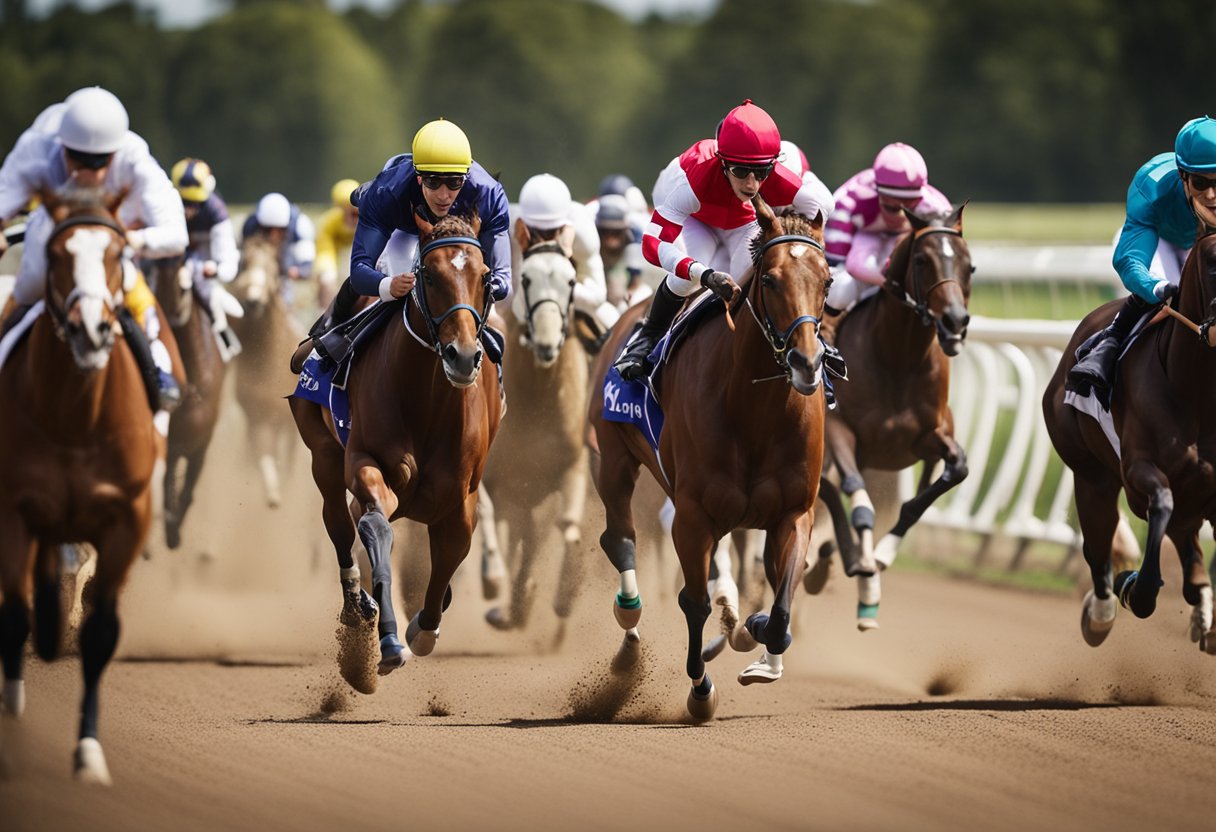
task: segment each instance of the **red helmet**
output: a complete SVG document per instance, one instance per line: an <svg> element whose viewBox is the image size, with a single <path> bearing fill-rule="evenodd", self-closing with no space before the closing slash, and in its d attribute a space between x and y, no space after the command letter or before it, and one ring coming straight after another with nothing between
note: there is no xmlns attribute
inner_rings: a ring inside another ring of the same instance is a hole
<svg viewBox="0 0 1216 832"><path fill-rule="evenodd" d="M720 124L717 131L718 155L726 161L743 163L766 164L774 161L781 152L781 140L778 128L767 112L747 99L740 105L731 110Z"/></svg>

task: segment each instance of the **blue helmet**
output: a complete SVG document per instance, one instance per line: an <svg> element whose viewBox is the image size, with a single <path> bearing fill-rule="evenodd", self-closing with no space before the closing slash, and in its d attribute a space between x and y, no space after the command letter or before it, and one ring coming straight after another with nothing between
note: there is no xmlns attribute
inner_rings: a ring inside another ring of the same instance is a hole
<svg viewBox="0 0 1216 832"><path fill-rule="evenodd" d="M616 194L624 196L630 188L634 187L634 184L630 178L623 174L616 173L607 175L601 180L598 190L598 196L602 197L609 194Z"/></svg>
<svg viewBox="0 0 1216 832"><path fill-rule="evenodd" d="M1204 174L1216 173L1216 120L1207 115L1187 122L1176 136L1175 154L1177 167L1182 170Z"/></svg>

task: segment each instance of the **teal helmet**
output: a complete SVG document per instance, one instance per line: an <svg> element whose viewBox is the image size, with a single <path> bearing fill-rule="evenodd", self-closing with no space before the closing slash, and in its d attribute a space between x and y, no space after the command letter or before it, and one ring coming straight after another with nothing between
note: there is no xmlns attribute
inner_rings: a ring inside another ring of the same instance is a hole
<svg viewBox="0 0 1216 832"><path fill-rule="evenodd" d="M1175 155L1177 167L1181 170L1203 174L1216 173L1216 120L1209 116L1205 116L1188 121L1176 136Z"/></svg>

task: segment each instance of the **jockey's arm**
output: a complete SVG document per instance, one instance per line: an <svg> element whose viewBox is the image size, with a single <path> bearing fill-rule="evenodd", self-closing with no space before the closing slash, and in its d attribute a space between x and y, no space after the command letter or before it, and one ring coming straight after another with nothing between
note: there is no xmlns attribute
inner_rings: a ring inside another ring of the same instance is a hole
<svg viewBox="0 0 1216 832"><path fill-rule="evenodd" d="M225 218L210 229L210 249L211 257L215 261L217 270L215 275L222 283L230 283L238 274L240 255L236 243L234 229L230 218Z"/></svg>
<svg viewBox="0 0 1216 832"><path fill-rule="evenodd" d="M795 212L814 220L817 212L821 213L824 220L831 216L835 208L835 201L831 191L827 187L813 172L807 171L802 174L802 182L801 186L794 196L792 207Z"/></svg>
<svg viewBox="0 0 1216 832"><path fill-rule="evenodd" d="M140 235L143 255L153 258L176 256L185 252L189 241L181 199L168 177L143 145L134 163L134 182L127 200L135 200L138 208L137 218L143 225ZM129 218L126 211L119 210L125 221Z"/></svg>
<svg viewBox="0 0 1216 832"><path fill-rule="evenodd" d="M511 276L512 256L509 208L505 192L499 183L495 183L496 187L483 200L485 209L479 235L485 261L490 270L488 278L491 286L493 299L497 301L505 300L510 294L512 282Z"/></svg>
<svg viewBox="0 0 1216 832"><path fill-rule="evenodd" d="M351 271L349 281L352 288L362 296L381 297L381 285L383 281L391 281L392 276L387 276L379 270L376 265L384 251L395 229L390 223L381 218L379 209L374 200L365 197L360 206L360 216L352 244Z"/></svg>
<svg viewBox="0 0 1216 832"><path fill-rule="evenodd" d="M865 283L873 285L880 285L885 281L884 270L886 263L886 256L884 252L884 240L886 236L876 233L861 233L856 235L845 261L845 270L855 278Z"/></svg>
<svg viewBox="0 0 1216 832"><path fill-rule="evenodd" d="M29 204L31 198L36 195L42 171L46 169L45 141L39 141L38 135L26 130L0 167L0 224L7 222ZM0 238L0 246L6 246L5 242Z"/></svg>
<svg viewBox="0 0 1216 832"><path fill-rule="evenodd" d="M1151 224L1129 213L1113 255L1113 265L1125 287L1140 298L1154 305L1159 302L1153 291L1158 281L1150 272L1150 266L1159 244L1159 236L1155 227Z"/></svg>
<svg viewBox="0 0 1216 832"><path fill-rule="evenodd" d="M573 251L576 268L576 283L574 289L575 300L585 309L593 310L607 300L607 284L600 249L599 235L589 212L578 206L573 221L574 232Z"/></svg>
<svg viewBox="0 0 1216 832"><path fill-rule="evenodd" d="M646 261L665 270L679 281L685 281L677 291L683 290L685 295L691 293L693 287L687 284L699 282L702 274L709 268L688 255L676 242L688 218L700 208L700 201L682 174L676 180L664 198L663 203L656 207L643 233L642 253Z"/></svg>

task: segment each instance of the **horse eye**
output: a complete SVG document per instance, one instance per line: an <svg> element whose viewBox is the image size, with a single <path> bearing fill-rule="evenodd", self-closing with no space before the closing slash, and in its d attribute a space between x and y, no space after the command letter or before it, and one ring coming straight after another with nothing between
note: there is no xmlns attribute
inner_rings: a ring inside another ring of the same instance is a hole
<svg viewBox="0 0 1216 832"><path fill-rule="evenodd" d="M524 276L521 281L524 288L530 287L531 281L530 277Z"/></svg>
<svg viewBox="0 0 1216 832"><path fill-rule="evenodd" d="M973 264L970 268L970 273L973 274L976 272L976 268Z"/></svg>
<svg viewBox="0 0 1216 832"><path fill-rule="evenodd" d="M572 278L568 281L568 285L572 288L575 284L575 280L576 279Z"/></svg>
<svg viewBox="0 0 1216 832"><path fill-rule="evenodd" d="M764 274L761 279L762 285L766 287L770 288L775 286L775 279L769 274Z"/></svg>

